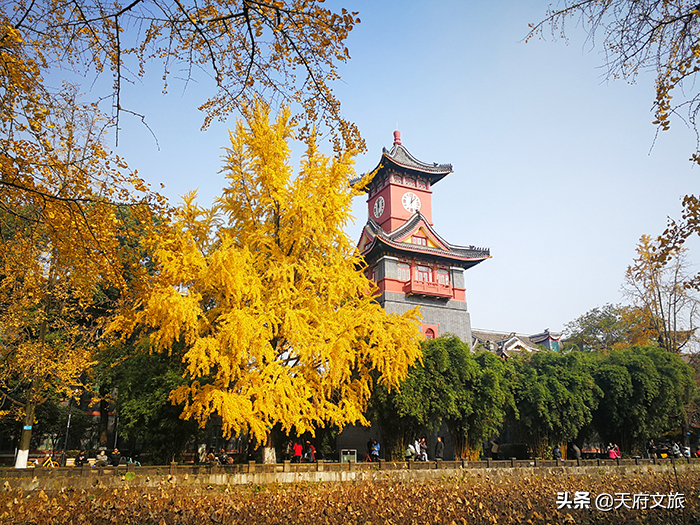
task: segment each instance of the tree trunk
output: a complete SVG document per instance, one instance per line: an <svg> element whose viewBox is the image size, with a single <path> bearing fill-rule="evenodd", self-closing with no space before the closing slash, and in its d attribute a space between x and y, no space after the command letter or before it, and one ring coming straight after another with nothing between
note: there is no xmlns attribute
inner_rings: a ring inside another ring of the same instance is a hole
<svg viewBox="0 0 700 525"><path fill-rule="evenodd" d="M267 440L263 448L263 464L276 464L276 453L272 431L267 435Z"/></svg>
<svg viewBox="0 0 700 525"><path fill-rule="evenodd" d="M540 458L547 458L548 454L549 445L547 440L537 440L534 445L533 450L535 457Z"/></svg>
<svg viewBox="0 0 700 525"><path fill-rule="evenodd" d="M467 441L467 437L461 432L452 432L451 434L454 447L455 457L456 460L460 460L466 458L468 452Z"/></svg>
<svg viewBox="0 0 700 525"><path fill-rule="evenodd" d="M462 456L460 459L465 459L468 461L477 461L480 459L483 449L482 444L475 444L467 442L467 444L465 448ZM454 458L458 460L457 456Z"/></svg>
<svg viewBox="0 0 700 525"><path fill-rule="evenodd" d="M26 468L29 454L35 411L38 399L37 395L39 388L39 378L35 373L27 396L27 400L24 408L25 414L19 448L15 464L15 468ZM38 342L42 345L45 343L48 326L45 318L40 325ZM50 307L50 301L45 310L48 311Z"/></svg>
<svg viewBox="0 0 700 525"><path fill-rule="evenodd" d="M392 441L394 442L390 442L386 449L387 455L386 459L390 460L399 461L404 461L407 449L407 439L403 435L397 440Z"/></svg>
<svg viewBox="0 0 700 525"><path fill-rule="evenodd" d="M25 407L25 416L23 422L23 428L15 464L15 468L19 468L23 469L27 467L27 463L29 454L35 408L35 404L32 398L33 396L31 391L30 396Z"/></svg>
<svg viewBox="0 0 700 525"><path fill-rule="evenodd" d="M107 401L105 398L106 392L101 390L101 397L99 405L100 418L99 431L99 441L101 447L108 447L108 434L109 412L109 406Z"/></svg>

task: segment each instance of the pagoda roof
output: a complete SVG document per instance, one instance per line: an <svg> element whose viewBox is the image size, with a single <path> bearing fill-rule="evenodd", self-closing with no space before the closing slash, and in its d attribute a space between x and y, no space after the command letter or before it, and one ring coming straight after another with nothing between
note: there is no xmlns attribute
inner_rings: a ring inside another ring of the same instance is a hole
<svg viewBox="0 0 700 525"><path fill-rule="evenodd" d="M428 256L432 258L441 259L454 265L469 268L490 257L490 249L471 246L466 247L450 244L437 234L435 230L420 212L416 212L406 223L390 233L385 232L375 220L370 217L360 238L360 250L362 255L366 257L373 252L378 251L388 252L396 254L402 253L407 255L411 254ZM435 246L425 246L404 241L418 230L422 230Z"/></svg>
<svg viewBox="0 0 700 525"><path fill-rule="evenodd" d="M395 143L390 150L382 149L382 156L383 158L399 167L421 172L429 175L431 179L431 183L435 183L454 170L451 164L426 163L417 159L412 155L408 151L401 143Z"/></svg>
<svg viewBox="0 0 700 525"><path fill-rule="evenodd" d="M382 147L382 158L377 166L370 174L372 178L381 170L389 167L393 167L401 171L408 170L420 173L421 175L429 180L432 186L454 170L451 164L426 163L415 158L401 143L399 138L394 143L390 151ZM351 180L349 184L354 185L368 174L364 174ZM365 191L371 182L371 178L365 186Z"/></svg>

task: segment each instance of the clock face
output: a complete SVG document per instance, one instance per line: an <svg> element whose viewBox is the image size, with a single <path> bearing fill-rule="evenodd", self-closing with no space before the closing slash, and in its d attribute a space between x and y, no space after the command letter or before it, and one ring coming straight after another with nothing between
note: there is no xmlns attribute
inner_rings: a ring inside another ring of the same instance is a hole
<svg viewBox="0 0 700 525"><path fill-rule="evenodd" d="M382 215L385 207L385 203L384 198L381 196L375 200L373 211L375 218L380 218Z"/></svg>
<svg viewBox="0 0 700 525"><path fill-rule="evenodd" d="M414 193L409 191L403 194L402 201L403 206L409 213L414 213L419 210L421 206L421 202L418 196Z"/></svg>

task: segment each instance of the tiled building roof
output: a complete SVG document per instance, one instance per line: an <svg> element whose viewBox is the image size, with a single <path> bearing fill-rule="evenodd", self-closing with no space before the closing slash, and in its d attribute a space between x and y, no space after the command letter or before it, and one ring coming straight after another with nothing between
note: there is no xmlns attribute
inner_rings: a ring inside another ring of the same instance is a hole
<svg viewBox="0 0 700 525"><path fill-rule="evenodd" d="M472 348L476 348L479 345L503 357L509 357L524 352L536 352L540 350L537 346L548 338L558 340L562 337L560 333L551 333L547 330L539 334L532 335L518 334L514 332L488 331L484 330L472 329Z"/></svg>
<svg viewBox="0 0 700 525"><path fill-rule="evenodd" d="M382 157L395 164L400 167L432 175L431 183L435 183L454 170L451 164L447 163L443 164L431 163L426 163L414 158L402 144L394 144L390 150L382 149Z"/></svg>
<svg viewBox="0 0 700 525"><path fill-rule="evenodd" d="M369 240L362 248L362 254L366 256L378 249L384 249L395 252L397 251L431 256L442 259L446 259L453 263L458 262L460 267L469 268L490 257L490 249L471 246L466 247L451 244L441 238L420 212L416 212L406 223L390 233L385 232L377 222L370 217L363 231L363 235L367 235ZM428 231L444 248L418 245L400 240L404 238L419 227Z"/></svg>
<svg viewBox="0 0 700 525"><path fill-rule="evenodd" d="M418 172L430 181L431 186L436 183L453 171L452 164L425 163L413 157L403 145L395 143L390 150L383 148L381 161L371 173L375 175L383 169L392 167L396 168L400 171L408 170ZM356 184L367 174L363 174L349 181L352 186ZM366 189L371 185L367 184Z"/></svg>

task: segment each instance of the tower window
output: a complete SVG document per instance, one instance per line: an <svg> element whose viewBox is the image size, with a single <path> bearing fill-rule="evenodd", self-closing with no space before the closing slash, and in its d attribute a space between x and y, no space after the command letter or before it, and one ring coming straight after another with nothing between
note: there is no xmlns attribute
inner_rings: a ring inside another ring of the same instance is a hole
<svg viewBox="0 0 700 525"><path fill-rule="evenodd" d="M412 243L416 245L427 246L427 239L423 237L413 236L412 239Z"/></svg>
<svg viewBox="0 0 700 525"><path fill-rule="evenodd" d="M406 281L410 280L410 268L408 264L403 263L399 263L397 266L398 272L398 279L402 281Z"/></svg>
<svg viewBox="0 0 700 525"><path fill-rule="evenodd" d="M438 269L436 274L437 282L446 285L450 285L450 281L449 274L448 270Z"/></svg>
<svg viewBox="0 0 700 525"><path fill-rule="evenodd" d="M435 339L435 335L434 331L430 328L429 328L425 331L425 335L426 339L431 340Z"/></svg>
<svg viewBox="0 0 700 525"><path fill-rule="evenodd" d="M406 177L404 183L405 185L411 187L416 187L416 183L415 179L410 178Z"/></svg>
<svg viewBox="0 0 700 525"><path fill-rule="evenodd" d="M423 266L416 266L416 281L432 282L432 272L431 268Z"/></svg>

